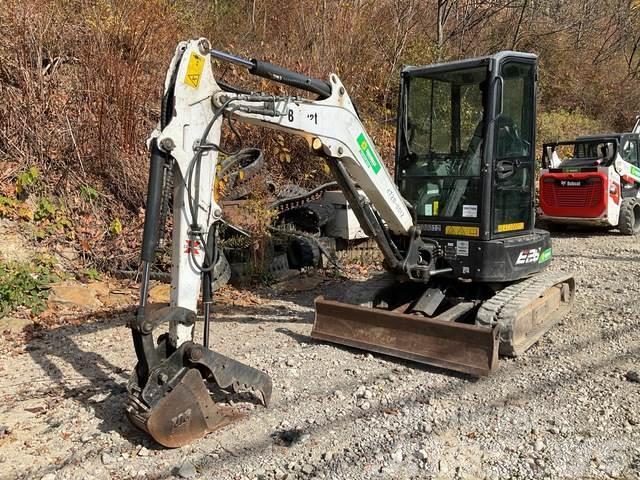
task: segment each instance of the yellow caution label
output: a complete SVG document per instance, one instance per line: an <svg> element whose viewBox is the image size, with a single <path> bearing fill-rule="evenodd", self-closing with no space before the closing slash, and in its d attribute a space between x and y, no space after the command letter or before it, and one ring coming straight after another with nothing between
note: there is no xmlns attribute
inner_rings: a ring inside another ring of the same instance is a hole
<svg viewBox="0 0 640 480"><path fill-rule="evenodd" d="M472 226L450 225L445 226L445 234L450 235L458 236L479 237L479 227Z"/></svg>
<svg viewBox="0 0 640 480"><path fill-rule="evenodd" d="M512 231L523 230L525 226L524 222L516 222L518 223L502 224L498 225L497 230L499 232L508 232Z"/></svg>
<svg viewBox="0 0 640 480"><path fill-rule="evenodd" d="M436 216L438 215L439 207L439 201L434 201L433 204L433 215Z"/></svg>
<svg viewBox="0 0 640 480"><path fill-rule="evenodd" d="M184 81L185 84L198 89L199 84L202 74L205 62L204 57L194 52L192 52L190 56Z"/></svg>

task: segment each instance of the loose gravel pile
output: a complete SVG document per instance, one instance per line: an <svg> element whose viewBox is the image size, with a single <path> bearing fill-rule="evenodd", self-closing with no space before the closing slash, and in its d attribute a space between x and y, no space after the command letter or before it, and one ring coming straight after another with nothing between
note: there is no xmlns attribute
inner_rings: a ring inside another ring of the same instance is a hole
<svg viewBox="0 0 640 480"><path fill-rule="evenodd" d="M315 295L345 289L346 280L327 279L313 291L283 294L265 288L257 292L257 301L242 305L219 304L213 337L217 350L270 373L275 384L272 405L266 409L239 396L235 404L247 414L243 419L183 449L163 450L128 424L123 414L127 378L135 362L126 315L48 331L19 348L4 338L0 363L0 478L72 479L185 478L252 479L471 478L640 478L640 321L638 303L640 292L640 245L637 239L614 234L572 233L554 238L553 270L576 272L578 293L574 310L523 358L501 360L498 371L482 379L311 341L309 337Z"/></svg>

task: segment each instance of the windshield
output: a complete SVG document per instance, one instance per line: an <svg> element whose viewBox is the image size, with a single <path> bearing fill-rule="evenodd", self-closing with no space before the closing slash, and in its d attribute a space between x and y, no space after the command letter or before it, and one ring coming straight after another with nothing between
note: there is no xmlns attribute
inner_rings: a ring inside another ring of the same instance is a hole
<svg viewBox="0 0 640 480"><path fill-rule="evenodd" d="M486 66L409 78L404 97L405 118L404 135L408 155L400 160L399 183L402 195L415 206L419 216L464 217L470 220L478 220L481 188L480 179L480 170L483 148L485 108L484 93L486 89L487 71Z"/></svg>

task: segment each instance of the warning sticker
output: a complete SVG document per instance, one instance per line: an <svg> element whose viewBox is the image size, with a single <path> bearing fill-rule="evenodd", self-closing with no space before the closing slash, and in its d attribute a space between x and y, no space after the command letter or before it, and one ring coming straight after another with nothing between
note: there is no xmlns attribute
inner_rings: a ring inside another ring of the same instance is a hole
<svg viewBox="0 0 640 480"><path fill-rule="evenodd" d="M456 225L447 225L445 228L445 234L449 235L464 236L479 237L479 227L468 226Z"/></svg>
<svg viewBox="0 0 640 480"><path fill-rule="evenodd" d="M516 222L518 223L502 224L498 225L497 230L499 232L508 232L512 231L523 230L525 226L524 222Z"/></svg>
<svg viewBox="0 0 640 480"><path fill-rule="evenodd" d="M468 256L469 254L469 243L468 241L464 241L458 240L456 243L456 252L457 256Z"/></svg>
<svg viewBox="0 0 640 480"><path fill-rule="evenodd" d="M204 57L194 52L192 52L190 56L184 80L185 84L198 89L199 84L202 74L204 66L205 61Z"/></svg>
<svg viewBox="0 0 640 480"><path fill-rule="evenodd" d="M463 205L462 216L465 217L469 217L476 218L477 216L477 212L478 208L477 205Z"/></svg>
<svg viewBox="0 0 640 480"><path fill-rule="evenodd" d="M433 209L431 204L425 204L424 207L424 215L427 216L432 216L433 214Z"/></svg>

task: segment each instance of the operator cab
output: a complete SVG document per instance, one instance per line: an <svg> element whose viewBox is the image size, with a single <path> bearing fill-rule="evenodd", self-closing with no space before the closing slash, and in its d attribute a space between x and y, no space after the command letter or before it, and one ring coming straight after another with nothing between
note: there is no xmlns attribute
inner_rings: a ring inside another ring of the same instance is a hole
<svg viewBox="0 0 640 480"><path fill-rule="evenodd" d="M617 134L595 135L578 137L575 141L566 141L544 144L542 162L543 168L558 169L600 167L608 167L612 165L618 152L623 160L637 167L640 166L638 153L640 135L636 133L615 133Z"/></svg>
<svg viewBox="0 0 640 480"><path fill-rule="evenodd" d="M516 266L522 244L541 253L549 242L547 232L534 230L533 211L537 57L532 54L507 51L486 57L424 67L404 67L401 76L400 114L398 125L395 179L401 193L412 205L423 235L437 240L449 254L445 266L452 266L455 272L479 280L498 277L490 271L497 266L503 275ZM505 249L514 244L520 249L513 259ZM518 236L523 238L514 242L504 241ZM469 258L475 255L487 258Z"/></svg>

